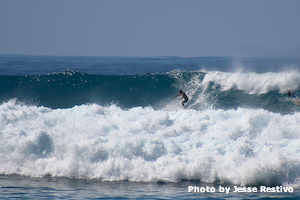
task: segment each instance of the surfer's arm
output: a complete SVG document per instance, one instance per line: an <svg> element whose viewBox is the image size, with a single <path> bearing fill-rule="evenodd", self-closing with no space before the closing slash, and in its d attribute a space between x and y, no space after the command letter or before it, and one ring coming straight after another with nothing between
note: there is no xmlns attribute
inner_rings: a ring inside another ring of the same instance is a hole
<svg viewBox="0 0 300 200"><path fill-rule="evenodd" d="M173 97L174 98L180 95L181 94L178 94Z"/></svg>

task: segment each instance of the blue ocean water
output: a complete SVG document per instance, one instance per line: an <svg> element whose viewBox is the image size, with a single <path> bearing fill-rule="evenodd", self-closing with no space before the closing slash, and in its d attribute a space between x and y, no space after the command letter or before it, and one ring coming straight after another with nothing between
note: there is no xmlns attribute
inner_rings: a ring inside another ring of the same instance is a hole
<svg viewBox="0 0 300 200"><path fill-rule="evenodd" d="M193 58L171 57L138 58L132 57L71 57L8 55L0 55L0 155L0 198L62 198L85 199L91 198L142 199L237 199L300 198L300 111L300 107L287 96L287 91L292 90L300 97L300 58L250 58L204 57ZM251 188L264 186L271 188L279 187L293 189L292 193L281 190L276 192L233 192L234 186ZM182 109L180 100L172 97L177 94L179 89L183 90L189 98L186 109ZM204 188L211 187L216 188L216 192L207 192L188 191L189 185ZM227 195L217 190L220 186L232 187Z"/></svg>

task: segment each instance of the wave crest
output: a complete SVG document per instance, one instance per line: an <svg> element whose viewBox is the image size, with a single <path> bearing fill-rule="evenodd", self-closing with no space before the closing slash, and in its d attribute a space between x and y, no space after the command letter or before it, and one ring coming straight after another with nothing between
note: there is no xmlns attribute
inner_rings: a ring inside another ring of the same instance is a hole
<svg viewBox="0 0 300 200"><path fill-rule="evenodd" d="M224 92L233 88L245 91L250 94L265 94L271 91L279 91L280 93L284 93L291 89L298 89L300 82L300 74L298 71L280 72L276 72L258 73L254 72L244 73L236 72L238 73L232 73L216 71L208 72L205 76L202 83L205 85L207 85L212 82L216 87L221 87Z"/></svg>

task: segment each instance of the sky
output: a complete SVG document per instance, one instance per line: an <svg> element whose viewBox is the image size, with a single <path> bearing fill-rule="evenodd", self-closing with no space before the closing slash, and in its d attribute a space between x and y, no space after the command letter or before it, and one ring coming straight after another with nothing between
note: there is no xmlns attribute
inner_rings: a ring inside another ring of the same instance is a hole
<svg viewBox="0 0 300 200"><path fill-rule="evenodd" d="M170 56L194 57L211 56L260 57L300 57L300 0L183 0L25 0L0 0L0 54L50 55L69 56L130 56L137 57Z"/></svg>

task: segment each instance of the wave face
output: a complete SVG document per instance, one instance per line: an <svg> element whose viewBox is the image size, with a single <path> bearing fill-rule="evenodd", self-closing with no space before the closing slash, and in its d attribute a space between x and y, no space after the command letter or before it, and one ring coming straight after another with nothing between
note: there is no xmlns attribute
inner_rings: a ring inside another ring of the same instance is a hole
<svg viewBox="0 0 300 200"><path fill-rule="evenodd" d="M229 62L230 58L192 58L188 59L176 58L137 59L129 58L106 58L100 71L111 69L106 73L100 73L95 65L103 58L61 58L57 60L47 57L23 57L5 56L4 62L0 55L0 138L0 174L15 174L32 177L42 177L46 176L91 179L109 181L174 182L184 180L199 180L203 182L242 185L264 185L268 186L287 185L299 188L300 184L300 107L292 102L286 94L288 90L293 89L296 95L300 95L300 73L296 65L284 70L272 66L277 60L253 62L249 58L241 71L239 62ZM186 109L182 109L179 97L173 98L180 88L189 98ZM120 68L124 70L134 68L127 74L115 72ZM41 66L38 72L33 71L35 66ZM256 70L268 63L263 70ZM141 73L133 73L138 67ZM73 68L65 67L73 64ZM19 66L22 70L17 72Z"/></svg>
<svg viewBox="0 0 300 200"><path fill-rule="evenodd" d="M211 107L225 109L235 109L239 107L255 108L259 108L278 113L285 114L299 111L299 107L292 103L285 93L292 88L296 94L299 93L300 75L299 71L257 73L253 72L246 73L240 72L231 73L229 72L213 71L185 72L175 70L164 74L152 73L137 75L94 75L70 71L64 71L59 73L44 75L16 76L2 75L0 79L1 86L0 90L1 94L0 100L5 102L15 98L30 105L43 106L51 108L70 108L76 105L80 105L90 103L95 103L105 106L116 104L122 108L127 109L140 106L145 107L150 106L156 109L163 109L172 110L181 108L177 100L172 98L181 88L189 97L189 101L187 105L190 109L201 110Z"/></svg>
<svg viewBox="0 0 300 200"><path fill-rule="evenodd" d="M92 103L106 104L115 103L119 104L123 107L145 106L154 104L161 99L171 94L170 88L173 81L171 77L165 75L155 74L131 75L124 75L120 76L114 75L92 75L70 71L64 71L56 74L23 76L1 76L0 81L4 86L1 91L2 93L2 100L8 100L15 98L23 102L55 108L61 107L62 108L72 107L79 104Z"/></svg>

